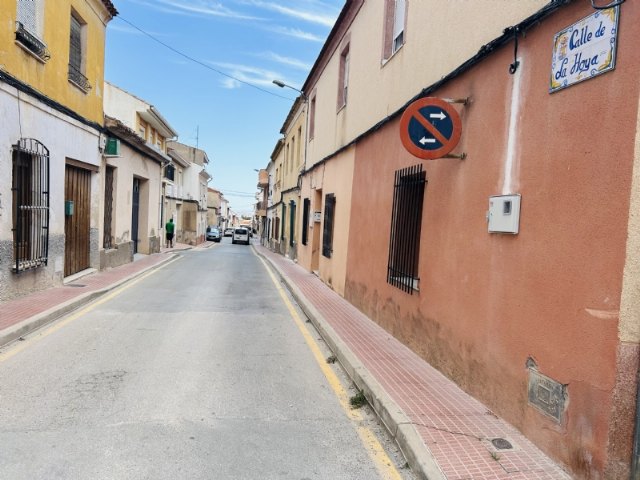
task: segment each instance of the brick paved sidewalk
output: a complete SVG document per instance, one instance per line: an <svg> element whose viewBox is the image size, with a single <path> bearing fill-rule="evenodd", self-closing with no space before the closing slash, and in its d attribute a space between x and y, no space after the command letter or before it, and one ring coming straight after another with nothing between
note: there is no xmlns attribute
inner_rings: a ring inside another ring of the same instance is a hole
<svg viewBox="0 0 640 480"><path fill-rule="evenodd" d="M254 242L255 250L271 263L289 286L303 309L317 326L341 362L395 437L412 467L422 478L456 480L484 479L499 480L551 480L572 478L513 427L493 414L489 409L467 394L323 283L320 279L284 257ZM490 441L497 438L507 439L514 448L498 450Z"/></svg>

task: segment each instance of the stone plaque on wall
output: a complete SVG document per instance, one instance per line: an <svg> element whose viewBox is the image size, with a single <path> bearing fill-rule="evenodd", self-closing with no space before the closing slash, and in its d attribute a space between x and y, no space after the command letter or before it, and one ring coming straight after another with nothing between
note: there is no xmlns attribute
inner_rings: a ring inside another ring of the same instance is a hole
<svg viewBox="0 0 640 480"><path fill-rule="evenodd" d="M561 423L567 399L567 391L566 386L540 373L535 368L530 368L529 371L528 397L529 403L543 413L551 417L559 423Z"/></svg>

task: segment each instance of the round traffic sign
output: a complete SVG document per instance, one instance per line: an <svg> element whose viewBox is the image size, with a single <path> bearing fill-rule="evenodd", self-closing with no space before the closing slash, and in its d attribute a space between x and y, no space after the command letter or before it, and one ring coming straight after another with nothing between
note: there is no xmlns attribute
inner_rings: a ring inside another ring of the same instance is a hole
<svg viewBox="0 0 640 480"><path fill-rule="evenodd" d="M427 97L415 101L407 107L400 120L400 135L402 143L407 150L416 157L424 159L435 159L440 158L452 151L459 141L462 129L459 114L451 105L442 99L431 97Z"/></svg>

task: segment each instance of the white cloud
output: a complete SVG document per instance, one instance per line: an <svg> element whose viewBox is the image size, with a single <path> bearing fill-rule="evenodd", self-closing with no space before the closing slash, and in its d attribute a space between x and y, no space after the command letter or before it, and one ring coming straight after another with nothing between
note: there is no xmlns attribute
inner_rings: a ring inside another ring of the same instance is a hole
<svg viewBox="0 0 640 480"><path fill-rule="evenodd" d="M230 9L217 2L206 0L155 0L152 2L145 0L129 0L136 3L167 13L189 15L196 16L207 15L211 16L244 20L262 20L258 17L246 15Z"/></svg>
<svg viewBox="0 0 640 480"><path fill-rule="evenodd" d="M289 36L303 40L321 43L325 42L325 38L314 34L309 32L306 32L296 28L280 27L274 27L268 29L272 31L282 35Z"/></svg>
<svg viewBox="0 0 640 480"><path fill-rule="evenodd" d="M300 70L307 71L311 70L311 65L300 60L292 58L279 55L273 52L268 52L264 54L264 57L268 58L278 63L295 68Z"/></svg>
<svg viewBox="0 0 640 480"><path fill-rule="evenodd" d="M324 5L319 7L303 9L302 2L297 2L295 8L284 5L280 2L274 2L259 0L248 0L252 5L277 12L283 15L303 20L308 22L322 25L331 28L334 24L337 17L337 13L327 13L328 6ZM306 5L310 5L307 1Z"/></svg>
<svg viewBox="0 0 640 480"><path fill-rule="evenodd" d="M239 88L242 81L250 84L263 87L273 87L273 80L282 76L277 72L246 65L225 63L211 63L217 67L225 71L225 73L235 78L227 78L222 81L222 87L231 89L234 88Z"/></svg>

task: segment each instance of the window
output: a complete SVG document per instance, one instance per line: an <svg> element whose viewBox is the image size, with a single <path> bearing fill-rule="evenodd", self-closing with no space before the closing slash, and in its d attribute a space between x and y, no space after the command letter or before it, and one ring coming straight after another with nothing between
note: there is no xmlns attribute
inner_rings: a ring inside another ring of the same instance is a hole
<svg viewBox="0 0 640 480"><path fill-rule="evenodd" d="M313 139L314 137L315 124L316 102L316 95L314 94L310 101L310 105L309 128L309 139Z"/></svg>
<svg viewBox="0 0 640 480"><path fill-rule="evenodd" d="M297 160L296 165L299 166L301 162L301 144L303 140L302 139L302 129L301 125L298 129L298 139L296 155Z"/></svg>
<svg viewBox="0 0 640 480"><path fill-rule="evenodd" d="M347 102L348 87L349 65L349 44L347 44L342 51L340 58L339 84L338 101L338 109L339 109L345 106Z"/></svg>
<svg viewBox="0 0 640 480"><path fill-rule="evenodd" d="M399 50L405 42L406 18L406 0L386 0L386 4L384 36L384 42L383 59L386 60Z"/></svg>
<svg viewBox="0 0 640 480"><path fill-rule="evenodd" d="M51 57L42 39L42 9L43 5L41 0L17 0L17 11L15 38L18 43L40 59L45 61Z"/></svg>
<svg viewBox="0 0 640 480"><path fill-rule="evenodd" d="M139 117L138 118L138 133L142 139L143 138L146 142L147 138L147 126L146 122Z"/></svg>
<svg viewBox="0 0 640 480"><path fill-rule="evenodd" d="M328 258L331 258L333 250L332 250L335 210L335 198L334 194L327 194L325 197L324 224L323 229L323 240L322 255Z"/></svg>
<svg viewBox="0 0 640 480"><path fill-rule="evenodd" d="M86 93L92 88L87 77L84 76L85 69L86 33L86 25L81 18L73 11L70 18L70 31L69 64L68 77L71 82Z"/></svg>
<svg viewBox="0 0 640 480"><path fill-rule="evenodd" d="M307 245L308 241L309 220L310 212L310 199L306 197L303 201L303 208L302 241L302 245Z"/></svg>
<svg viewBox="0 0 640 480"><path fill-rule="evenodd" d="M175 169L174 165L170 164L169 164L165 167L164 172L164 177L170 181L174 181L175 175Z"/></svg>
<svg viewBox="0 0 640 480"><path fill-rule="evenodd" d="M426 172L422 170L422 164L395 171L394 194L390 240L387 279L388 283L412 295L413 290L418 290L419 279L418 274L420 238L423 202L426 179Z"/></svg>
<svg viewBox="0 0 640 480"><path fill-rule="evenodd" d="M48 260L49 202L49 152L47 148L35 139L22 139L13 147L12 156L12 189L13 221L12 225L13 239L13 256L15 264L13 271L18 273L33 268L47 264Z"/></svg>
<svg viewBox="0 0 640 480"><path fill-rule="evenodd" d="M291 142L291 153L290 170L293 170L294 163L298 163L296 162L298 161L294 162L295 155L295 151L296 141L295 136L293 136Z"/></svg>

